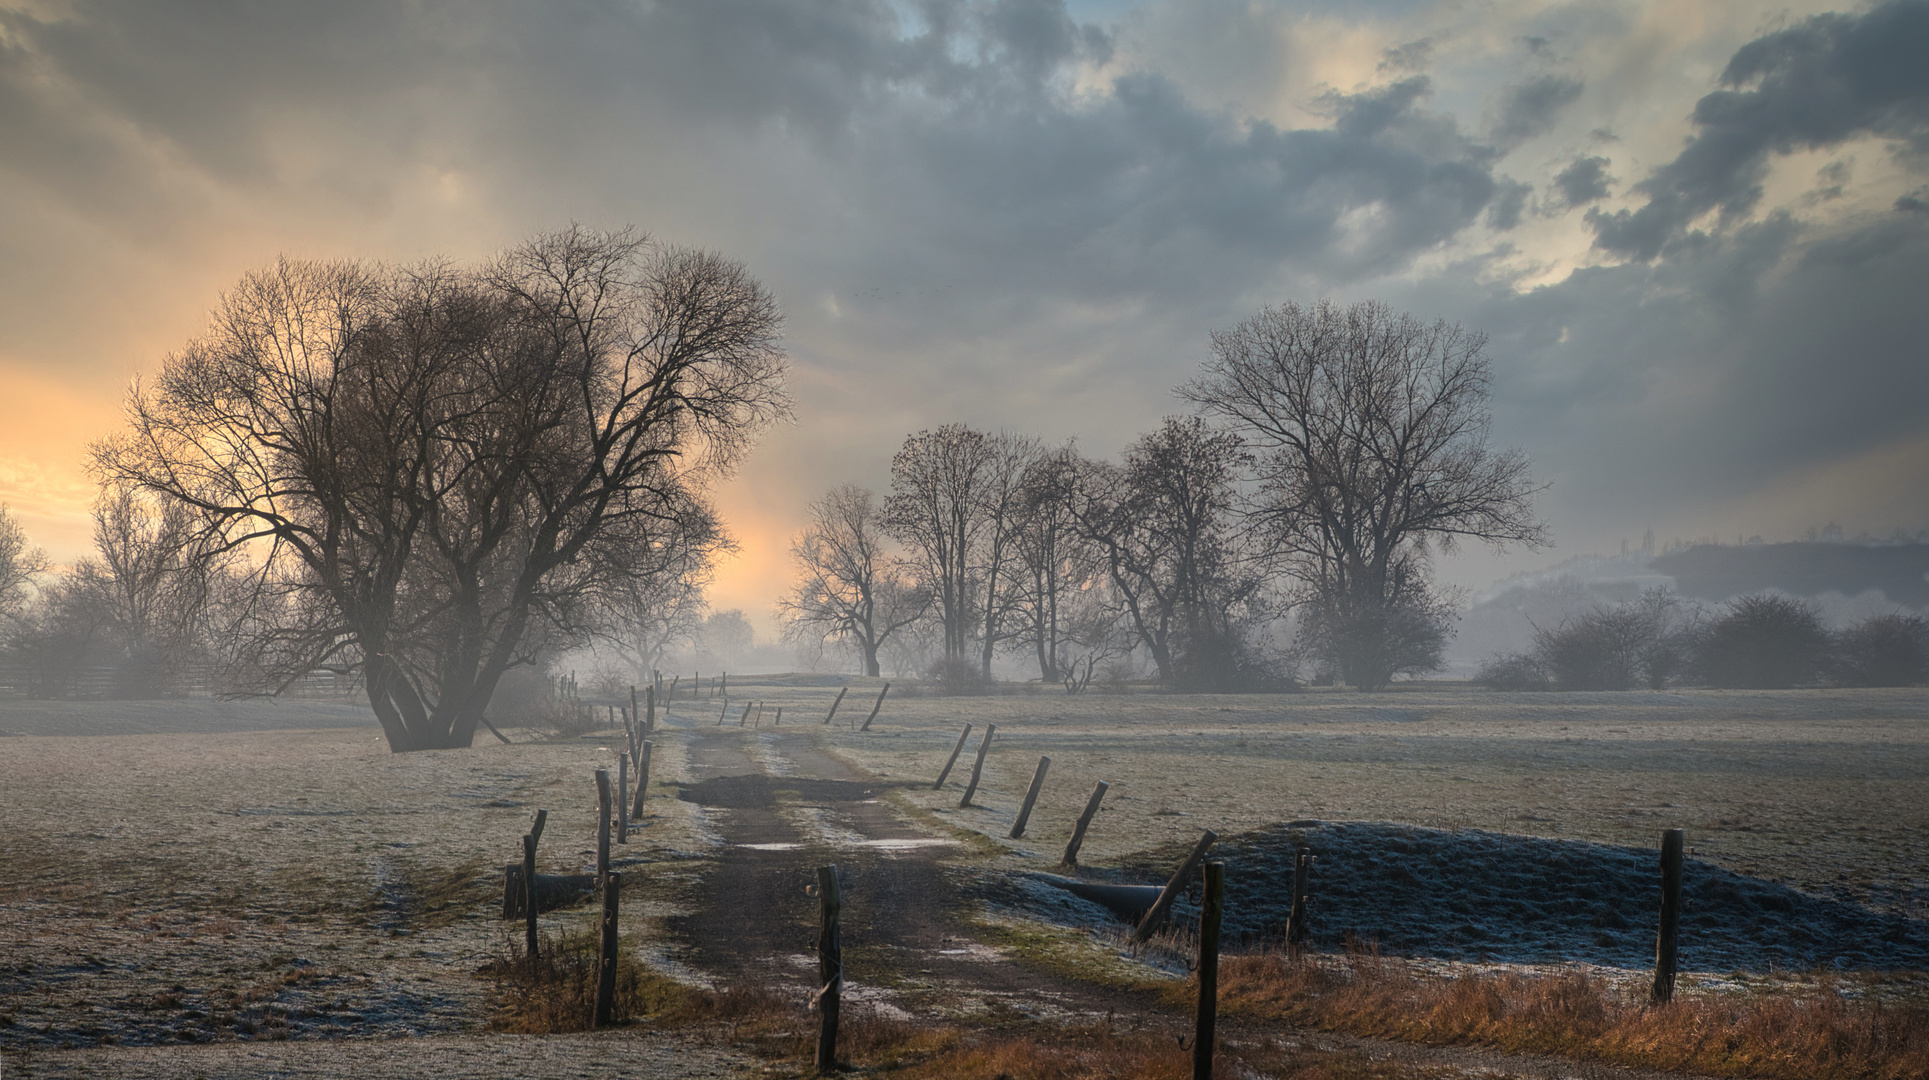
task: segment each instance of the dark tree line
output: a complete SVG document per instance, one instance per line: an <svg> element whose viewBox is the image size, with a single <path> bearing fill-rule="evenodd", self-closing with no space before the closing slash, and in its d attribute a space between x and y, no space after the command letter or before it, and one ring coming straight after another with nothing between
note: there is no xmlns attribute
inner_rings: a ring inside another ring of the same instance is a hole
<svg viewBox="0 0 1929 1080"><path fill-rule="evenodd" d="M1712 615L1685 604L1666 589L1651 589L1633 603L1593 607L1554 626L1537 628L1531 651L1490 658L1475 681L1500 690L1623 690L1685 684L1727 688L1774 689L1823 684L1878 687L1919 685L1929 681L1929 619L1900 613L1874 616L1832 633L1813 606L1787 596L1760 594L1737 598Z"/></svg>

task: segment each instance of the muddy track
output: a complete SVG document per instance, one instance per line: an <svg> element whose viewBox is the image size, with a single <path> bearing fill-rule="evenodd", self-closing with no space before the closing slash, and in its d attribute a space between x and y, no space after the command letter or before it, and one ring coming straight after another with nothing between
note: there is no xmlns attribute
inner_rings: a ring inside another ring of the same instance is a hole
<svg viewBox="0 0 1929 1080"><path fill-rule="evenodd" d="M668 928L682 940L682 956L726 986L742 979L807 992L815 982L816 903L804 892L819 865L836 862L844 885L846 999L924 1020L966 1022L974 1028L1087 1023L1189 1035L1191 1018L1145 994L1082 983L1028 967L979 941L967 917L970 904L944 862L958 850L943 838L907 819L881 797L894 782L872 777L820 749L809 729L755 732L697 727L689 732L690 781L680 797L703 807L726 844L692 914L672 919ZM1324 1049L1360 1051L1374 1058L1475 1075L1543 1080L1680 1080L1680 1075L1566 1059L1504 1054L1468 1047L1429 1047L1221 1019L1222 1038L1284 1037Z"/></svg>
<svg viewBox="0 0 1929 1080"><path fill-rule="evenodd" d="M1145 995L1112 991L1033 972L978 942L964 917L964 902L941 860L956 853L955 844L908 821L880 797L889 786L816 749L808 732L697 731L688 750L693 779L680 796L705 807L727 845L694 913L670 921L669 929L683 939L688 960L722 980L748 979L805 989L813 979L816 903L804 891L819 865L836 862L843 885L847 1000L868 1001L927 1020L972 1018L975 1023L1114 1019L1126 1024L1171 1022Z"/></svg>

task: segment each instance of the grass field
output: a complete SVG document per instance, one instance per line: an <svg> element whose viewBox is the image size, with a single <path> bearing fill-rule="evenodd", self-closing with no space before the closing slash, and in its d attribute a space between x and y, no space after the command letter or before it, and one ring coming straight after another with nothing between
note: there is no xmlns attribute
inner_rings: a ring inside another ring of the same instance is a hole
<svg viewBox="0 0 1929 1080"><path fill-rule="evenodd" d="M1929 695L1920 690L1502 696L1450 685L1267 697L1025 694L943 699L893 691L869 734L855 732L879 683L857 679L833 726L819 724L836 690L819 678L733 680L732 726L745 700L785 706L785 730L808 725L825 750L901 786L889 793L911 817L980 837L959 847L956 866L996 883L1052 868L1095 780L1113 785L1080 859L1093 872L1145 876L1208 827L1241 853L1288 821L1302 830L1375 822L1477 839L1475 832L1652 849L1662 828L1686 828L1695 861L1814 900L1870 914L1913 942L1929 921ZM543 871L580 871L593 861L594 767L609 766L620 740L601 735L391 756L375 727L344 706L284 704L260 719L210 702L0 704L0 731L36 731L0 744L0 1050L238 1038L436 1034L469 1029L487 1020L490 988L475 971L505 954L513 935L495 918L501 876L535 807L549 808ZM631 873L624 919L640 956L671 974L688 975L657 933L715 854L716 833L705 809L674 797L687 778L679 732L716 723L717 702L680 703L657 742L651 815L617 859ZM1025 840L1004 837L1040 754L1052 756L1050 775ZM956 805L982 729L999 726L975 807ZM944 792L929 787L964 722L975 734ZM1858 989L1922 995L1914 976L1868 976ZM1688 994L1732 987L1738 977L1707 968ZM1489 966L1520 960L1499 940L1474 959ZM741 731L753 760L771 738L768 729ZM1037 917L1019 902L994 914L1008 923ZM1748 979L1813 978L1813 972L1755 972ZM1347 918L1329 905L1318 916L1330 930ZM1421 881L1415 891L1453 890L1452 879Z"/></svg>

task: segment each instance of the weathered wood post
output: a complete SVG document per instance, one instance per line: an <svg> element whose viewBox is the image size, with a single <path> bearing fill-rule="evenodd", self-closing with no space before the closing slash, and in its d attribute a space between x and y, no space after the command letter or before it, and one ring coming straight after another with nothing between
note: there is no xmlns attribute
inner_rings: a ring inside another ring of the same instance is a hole
<svg viewBox="0 0 1929 1080"><path fill-rule="evenodd" d="M530 832L524 836L524 864L523 873L525 921L526 925L526 955L533 964L538 954L538 937L535 857L536 849L546 822L547 809L538 809Z"/></svg>
<svg viewBox="0 0 1929 1080"><path fill-rule="evenodd" d="M644 725L645 733L653 732L656 721L656 696L654 686L646 689L645 706L647 719Z"/></svg>
<svg viewBox="0 0 1929 1080"><path fill-rule="evenodd" d="M641 743L638 759L638 773L634 799L633 817L641 819L647 794L654 741L646 740Z"/></svg>
<svg viewBox="0 0 1929 1080"><path fill-rule="evenodd" d="M1199 951L1197 964L1198 992L1193 1057L1193 1080L1212 1080L1216 1019L1217 987L1217 966L1224 891L1223 863L1214 861L1204 865L1204 897L1200 919Z"/></svg>
<svg viewBox="0 0 1929 1080"><path fill-rule="evenodd" d="M619 904L622 876L619 872L609 872L603 880L602 895L601 936L593 1028L601 1028L615 1022L615 994L619 947Z"/></svg>
<svg viewBox="0 0 1929 1080"><path fill-rule="evenodd" d="M1050 756L1041 756L1033 778L1008 838L1022 839L1032 809L1042 789L1051 761Z"/></svg>
<svg viewBox="0 0 1929 1080"><path fill-rule="evenodd" d="M780 726L783 708L780 704L776 709L772 727Z"/></svg>
<svg viewBox="0 0 1929 1080"><path fill-rule="evenodd" d="M828 711L823 723L828 726L849 689L848 684L840 689L839 693Z"/></svg>
<svg viewBox="0 0 1929 1080"><path fill-rule="evenodd" d="M665 703L666 711L670 703L674 702L674 693L680 680L680 674L673 677L671 682L665 693Z"/></svg>
<svg viewBox="0 0 1929 1080"><path fill-rule="evenodd" d="M1292 893L1286 935L1288 945L1301 946L1309 936L1308 918L1308 896L1310 869L1312 854L1308 848L1300 847L1296 850L1292 886Z"/></svg>
<svg viewBox="0 0 1929 1080"><path fill-rule="evenodd" d="M537 918L535 858L537 838L533 832L523 837L523 902L525 917L526 941L526 956L533 966L538 954L538 922Z"/></svg>
<svg viewBox="0 0 1929 1080"><path fill-rule="evenodd" d="M720 676L718 691L719 695L727 699L727 671Z"/></svg>
<svg viewBox="0 0 1929 1080"><path fill-rule="evenodd" d="M969 722L963 728L954 747L933 786L933 790L940 790L958 758L973 727Z"/></svg>
<svg viewBox="0 0 1929 1080"><path fill-rule="evenodd" d="M623 796L629 789L628 781L630 756L628 752L620 752L618 756L619 768L615 793L617 828L616 843L626 845L629 820L629 801Z"/></svg>
<svg viewBox="0 0 1929 1080"><path fill-rule="evenodd" d="M756 705L756 717L753 727L760 728L761 724L761 715L763 710L764 702L760 699Z"/></svg>
<svg viewBox="0 0 1929 1080"><path fill-rule="evenodd" d="M726 696L720 709L719 718L717 726L722 726L727 715L728 705L728 700Z"/></svg>
<svg viewBox="0 0 1929 1080"><path fill-rule="evenodd" d="M752 703L746 702L744 705L743 710L740 716L739 727L747 726L746 725L751 713Z"/></svg>
<svg viewBox="0 0 1929 1080"><path fill-rule="evenodd" d="M639 702L637 689L633 683L630 687L630 715L635 724L640 727L643 722L643 714L638 707Z"/></svg>
<svg viewBox="0 0 1929 1080"><path fill-rule="evenodd" d="M819 867L817 874L817 892L820 903L820 931L818 949L821 989L815 994L821 1019L815 1063L820 1075L836 1070L836 1045L842 981L840 929L841 901L836 864Z"/></svg>
<svg viewBox="0 0 1929 1080"><path fill-rule="evenodd" d="M1150 938L1164 921L1174 901L1190 882L1217 837L1213 831L1205 830L1192 852L1169 881L1154 904L1146 913L1131 936L1132 943L1142 943Z"/></svg>
<svg viewBox="0 0 1929 1080"><path fill-rule="evenodd" d="M996 724L988 724L979 746L969 782L959 804L959 809L971 807L973 797L980 782L989 747L995 734Z"/></svg>
<svg viewBox="0 0 1929 1080"><path fill-rule="evenodd" d="M599 814L597 844L597 880L601 881L606 878L610 870L610 845L611 835L610 824L612 813L612 795L608 769L596 769L595 774L599 797Z"/></svg>
<svg viewBox="0 0 1929 1080"><path fill-rule="evenodd" d="M1662 893L1654 977L1650 1001L1655 1004L1665 1004L1671 1001L1677 972L1677 947L1682 885L1685 835L1682 829L1668 829L1663 832L1660 863L1662 879Z"/></svg>
<svg viewBox="0 0 1929 1080"><path fill-rule="evenodd" d="M878 714L892 683L886 682L879 694L870 713L860 728L860 732L867 732L872 723Z"/></svg>
<svg viewBox="0 0 1929 1080"><path fill-rule="evenodd" d="M1077 856L1090 824L1099 808L1102 800L1109 787L1108 782L1102 780L1097 782L1085 808L1077 822L1065 852L1061 865L1074 868L1077 864Z"/></svg>

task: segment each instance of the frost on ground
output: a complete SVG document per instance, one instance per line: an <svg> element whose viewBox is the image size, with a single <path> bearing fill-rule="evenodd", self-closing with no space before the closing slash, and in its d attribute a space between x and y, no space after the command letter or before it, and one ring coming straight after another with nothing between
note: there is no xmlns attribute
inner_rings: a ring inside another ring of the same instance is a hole
<svg viewBox="0 0 1929 1080"><path fill-rule="evenodd" d="M1290 907L1294 852L1303 844L1313 853L1311 923L1314 944L1376 943L1390 953L1452 960L1533 964L1574 962L1632 969L1652 965L1660 895L1657 850L1470 830L1451 831L1375 822L1287 824L1227 838L1211 856L1226 864L1227 896L1223 927L1229 939L1279 939ZM1691 858L1685 863L1679 961L1686 970L1751 971L1829 968L1865 970L1929 969L1929 923L1749 877ZM1196 919L1197 907L1187 902L1175 911L1180 920Z"/></svg>

